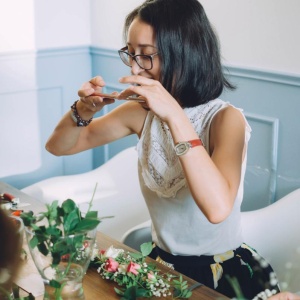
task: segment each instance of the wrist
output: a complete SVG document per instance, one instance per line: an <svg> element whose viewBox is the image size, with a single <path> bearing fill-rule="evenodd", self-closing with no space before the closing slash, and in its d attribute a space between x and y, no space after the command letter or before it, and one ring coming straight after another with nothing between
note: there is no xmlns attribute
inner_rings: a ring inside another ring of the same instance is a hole
<svg viewBox="0 0 300 300"><path fill-rule="evenodd" d="M93 116L92 116L89 118L83 119L79 113L78 114L77 105L79 100L76 100L71 107L71 116L72 120L76 123L77 127L84 127L88 126L91 122L93 118Z"/></svg>
<svg viewBox="0 0 300 300"><path fill-rule="evenodd" d="M199 146L203 146L202 140L198 138L199 139L188 140L190 141L181 142L177 143L174 147L175 152L177 156L181 156L187 153L191 148Z"/></svg>

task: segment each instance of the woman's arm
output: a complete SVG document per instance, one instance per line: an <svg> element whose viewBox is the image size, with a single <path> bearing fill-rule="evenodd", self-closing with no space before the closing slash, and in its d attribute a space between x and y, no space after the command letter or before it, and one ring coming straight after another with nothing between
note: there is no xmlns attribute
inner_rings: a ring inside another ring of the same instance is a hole
<svg viewBox="0 0 300 300"><path fill-rule="evenodd" d="M51 153L58 156L73 154L105 144L134 133L138 134L141 132L145 116L147 112L137 103L124 103L102 117L96 118L86 127L77 127L77 125L71 117L71 110L66 113L60 121L49 138L46 144L46 149ZM76 106L78 113L82 119L87 120L91 118L96 112L100 110L106 105L114 102L114 100L91 95L95 92L96 88L101 86L102 82L100 77L96 77L84 85L78 93L81 100L77 102Z"/></svg>
<svg viewBox="0 0 300 300"><path fill-rule="evenodd" d="M179 157L186 176L189 187L195 201L210 222L215 223L221 222L227 218L231 211L235 200L240 182L242 161L243 159L245 135L245 120L239 111L232 107L227 107L217 113L212 122L210 130L210 156L203 147L192 148L184 155ZM174 139L174 143L190 140L198 138L189 121L183 117L176 122L170 121L169 125Z"/></svg>
<svg viewBox="0 0 300 300"><path fill-rule="evenodd" d="M196 203L201 210L210 222L215 223L221 222L227 218L231 211L235 200L239 185L241 176L241 169L244 149L245 133L245 121L240 111L230 106L221 110L213 119L210 130L210 153L209 155L203 147L196 147L192 148L185 154L179 157L182 166L192 195ZM147 107L162 120L167 123L173 138L174 144L199 138L190 121L179 104L163 87L158 81L135 75L121 78L119 82L135 84L130 86L119 95L122 97L127 97L133 94L138 94L146 99L145 107Z"/></svg>

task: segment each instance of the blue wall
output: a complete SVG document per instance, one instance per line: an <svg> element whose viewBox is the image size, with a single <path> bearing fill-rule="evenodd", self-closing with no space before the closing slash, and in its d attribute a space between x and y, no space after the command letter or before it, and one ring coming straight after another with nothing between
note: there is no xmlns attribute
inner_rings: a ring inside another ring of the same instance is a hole
<svg viewBox="0 0 300 300"><path fill-rule="evenodd" d="M91 47L87 46L57 49L51 49L35 52L0 54L0 115L2 124L0 134L2 145L0 149L0 180L21 188L48 177L86 172L102 164L121 150L136 144L136 137L132 136L105 146L79 154L67 157L55 157L45 151L44 146L56 123L77 98L77 91L82 83L100 73L106 81L106 92L124 89L122 85L118 84L118 78L129 73L129 68L123 65L115 50ZM227 69L233 82L239 87L235 92L224 93L223 99L232 102L235 106L243 108L253 130L249 151L248 166L245 185L245 200L243 209L247 210L266 206L291 191L300 187L300 120L298 116L300 109L300 76L233 67L228 66ZM112 109L113 105L105 108L104 113Z"/></svg>

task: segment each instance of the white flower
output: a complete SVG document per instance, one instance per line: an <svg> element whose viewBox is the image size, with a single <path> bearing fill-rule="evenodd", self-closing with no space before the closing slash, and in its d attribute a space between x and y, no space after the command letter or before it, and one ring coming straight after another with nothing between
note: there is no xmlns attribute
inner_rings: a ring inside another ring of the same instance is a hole
<svg viewBox="0 0 300 300"><path fill-rule="evenodd" d="M125 274L127 270L128 266L127 264L120 264L118 268L118 272L119 272L123 274Z"/></svg>
<svg viewBox="0 0 300 300"><path fill-rule="evenodd" d="M110 246L105 252L103 255L104 257L108 257L115 258L120 255L120 254L124 252L124 250L122 249L117 249L112 246Z"/></svg>
<svg viewBox="0 0 300 300"><path fill-rule="evenodd" d="M95 246L92 253L91 257L91 261L94 261L95 259L98 255L99 250L97 249L96 244Z"/></svg>

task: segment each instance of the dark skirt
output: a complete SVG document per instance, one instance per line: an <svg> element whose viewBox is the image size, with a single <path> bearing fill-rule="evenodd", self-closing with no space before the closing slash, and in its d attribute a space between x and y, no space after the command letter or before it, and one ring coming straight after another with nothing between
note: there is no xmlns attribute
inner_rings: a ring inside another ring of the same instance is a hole
<svg viewBox="0 0 300 300"><path fill-rule="evenodd" d="M171 264L175 270L209 287L230 298L257 299L261 299L279 292L278 281L275 273L269 263L259 255L256 251L243 243L239 248L221 255L211 256L185 256L173 255L155 246L150 256L155 259L168 265Z"/></svg>

